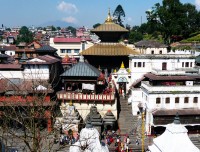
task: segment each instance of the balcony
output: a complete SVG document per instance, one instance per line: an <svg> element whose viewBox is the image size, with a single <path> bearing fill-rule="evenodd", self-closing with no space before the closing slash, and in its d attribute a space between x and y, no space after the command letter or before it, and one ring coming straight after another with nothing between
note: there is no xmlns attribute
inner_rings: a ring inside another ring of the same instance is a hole
<svg viewBox="0 0 200 152"><path fill-rule="evenodd" d="M143 88L149 92L167 92L172 94L176 94L180 92L200 92L200 85L190 86L183 85L181 86L176 85L170 86L154 86L150 85L148 81L142 81L141 88Z"/></svg>
<svg viewBox="0 0 200 152"><path fill-rule="evenodd" d="M115 100L115 95L114 93L110 94L88 94L78 93L72 92L61 91L57 92L57 98L60 100L69 100L84 101L103 101L101 102L107 101L105 102L109 101L111 102L111 101Z"/></svg>

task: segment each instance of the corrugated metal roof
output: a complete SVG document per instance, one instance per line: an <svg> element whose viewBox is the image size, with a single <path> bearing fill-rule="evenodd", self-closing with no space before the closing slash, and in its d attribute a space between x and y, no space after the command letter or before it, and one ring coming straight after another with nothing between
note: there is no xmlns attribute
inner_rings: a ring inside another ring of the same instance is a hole
<svg viewBox="0 0 200 152"><path fill-rule="evenodd" d="M76 64L69 69L67 70L62 74L61 75L61 76L80 77L99 77L100 73L100 71L99 70L88 63L82 62L80 62Z"/></svg>
<svg viewBox="0 0 200 152"><path fill-rule="evenodd" d="M197 78L192 76L188 76L182 75L184 76L179 75L175 75L171 76L170 75L168 76L161 76L150 73L148 73L144 75L146 77L152 80L170 80L168 81L175 80L173 81L178 80L194 80Z"/></svg>
<svg viewBox="0 0 200 152"><path fill-rule="evenodd" d="M36 52L47 52L45 51L50 52L56 52L58 50L48 45L45 45L40 48L36 49Z"/></svg>
<svg viewBox="0 0 200 152"><path fill-rule="evenodd" d="M61 38L56 37L56 39L55 37L53 41L55 42L53 43L80 43L81 42L81 38Z"/></svg>
<svg viewBox="0 0 200 152"><path fill-rule="evenodd" d="M20 64L0 64L0 69L21 69L22 68Z"/></svg>
<svg viewBox="0 0 200 152"><path fill-rule="evenodd" d="M136 51L119 43L98 43L100 44L96 44L81 52L82 55L87 55L104 56L127 56L131 54L138 54L140 53Z"/></svg>
<svg viewBox="0 0 200 152"><path fill-rule="evenodd" d="M93 32L128 32L128 30L124 28L117 24L113 23L106 23L99 25L99 26L92 30L90 31Z"/></svg>
<svg viewBox="0 0 200 152"><path fill-rule="evenodd" d="M163 116L167 115L165 116L170 115L174 115L172 116L176 115L177 111L179 115L200 115L200 109L196 109L190 108L192 109L163 109L157 110L152 113L154 116Z"/></svg>
<svg viewBox="0 0 200 152"><path fill-rule="evenodd" d="M161 43L153 40L144 40L140 41L136 43L135 42L135 47L139 47L154 48L165 48L168 46L166 45Z"/></svg>
<svg viewBox="0 0 200 152"><path fill-rule="evenodd" d="M0 58L8 58L9 56L5 54L0 54Z"/></svg>

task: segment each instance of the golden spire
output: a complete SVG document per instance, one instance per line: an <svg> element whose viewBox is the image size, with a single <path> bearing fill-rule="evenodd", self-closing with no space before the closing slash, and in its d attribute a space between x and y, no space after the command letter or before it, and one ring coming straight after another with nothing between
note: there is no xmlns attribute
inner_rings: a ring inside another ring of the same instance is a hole
<svg viewBox="0 0 200 152"><path fill-rule="evenodd" d="M111 18L110 12L110 8L109 8L107 20L106 18L105 23L113 23L112 16Z"/></svg>
<svg viewBox="0 0 200 152"><path fill-rule="evenodd" d="M117 72L115 68L114 71L115 74Z"/></svg>
<svg viewBox="0 0 200 152"><path fill-rule="evenodd" d="M122 61L120 69L121 68L125 68L124 65L123 61Z"/></svg>
<svg viewBox="0 0 200 152"><path fill-rule="evenodd" d="M73 105L72 100L69 102L69 106L72 106Z"/></svg>

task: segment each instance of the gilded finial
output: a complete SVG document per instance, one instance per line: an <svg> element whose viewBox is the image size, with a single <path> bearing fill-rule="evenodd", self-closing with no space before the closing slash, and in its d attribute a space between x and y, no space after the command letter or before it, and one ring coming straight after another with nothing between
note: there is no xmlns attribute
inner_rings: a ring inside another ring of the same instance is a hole
<svg viewBox="0 0 200 152"><path fill-rule="evenodd" d="M71 106L73 105L72 100L69 102L70 107Z"/></svg>
<svg viewBox="0 0 200 152"><path fill-rule="evenodd" d="M105 22L106 23L112 23L113 22L112 18L110 14L110 9L109 7L108 16Z"/></svg>
<svg viewBox="0 0 200 152"><path fill-rule="evenodd" d="M120 69L121 68L125 68L124 65L123 61L122 61Z"/></svg>
<svg viewBox="0 0 200 152"><path fill-rule="evenodd" d="M115 74L117 72L115 68L114 71Z"/></svg>

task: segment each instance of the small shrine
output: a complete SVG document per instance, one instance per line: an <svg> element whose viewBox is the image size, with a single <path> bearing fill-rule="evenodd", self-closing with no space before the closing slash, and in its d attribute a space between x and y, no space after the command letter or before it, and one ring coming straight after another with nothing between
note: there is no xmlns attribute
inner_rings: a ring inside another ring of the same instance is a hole
<svg viewBox="0 0 200 152"><path fill-rule="evenodd" d="M82 128L81 125L83 121L83 120L80 115L78 111L75 108L75 107L71 101L69 104L64 107L62 105L61 110L61 112L60 117L58 117L56 118L55 127L57 127L57 129L61 129L62 127L62 131L66 133L67 135L69 130L72 131L75 136L77 135L77 134L80 130Z"/></svg>
<svg viewBox="0 0 200 152"><path fill-rule="evenodd" d="M148 147L150 151L151 152L198 152L200 151L191 141L187 134L188 130L180 123L180 120L178 114L177 114L173 122L173 123L167 125L164 133L158 137L154 139L153 138L153 143L152 145Z"/></svg>
<svg viewBox="0 0 200 152"><path fill-rule="evenodd" d="M114 70L114 72L112 74L112 79L115 83L120 95L124 95L128 93L128 90L131 84L131 73L130 69L126 69L123 62L122 62L119 70L117 71L118 70Z"/></svg>
<svg viewBox="0 0 200 152"><path fill-rule="evenodd" d="M102 118L98 111L97 112L97 107L96 106L92 106L90 109L90 113L88 114L86 118L86 122L88 122L88 120L91 120L91 124L95 127L93 128L96 128L100 134L102 130L102 127L103 123Z"/></svg>
<svg viewBox="0 0 200 152"><path fill-rule="evenodd" d="M116 121L115 117L111 111L112 110L108 110L103 119L104 129L109 130L115 130L116 128Z"/></svg>

